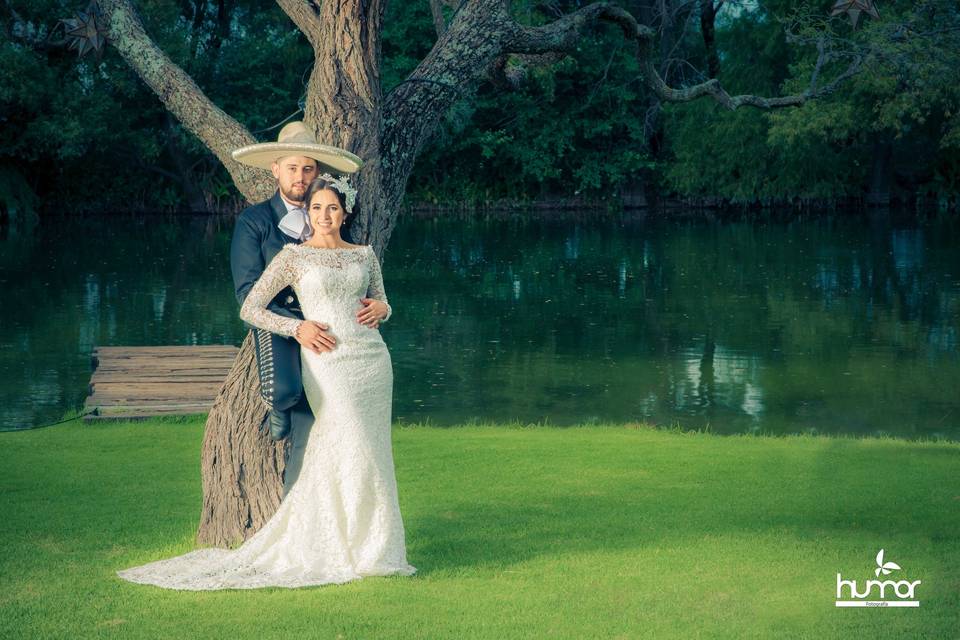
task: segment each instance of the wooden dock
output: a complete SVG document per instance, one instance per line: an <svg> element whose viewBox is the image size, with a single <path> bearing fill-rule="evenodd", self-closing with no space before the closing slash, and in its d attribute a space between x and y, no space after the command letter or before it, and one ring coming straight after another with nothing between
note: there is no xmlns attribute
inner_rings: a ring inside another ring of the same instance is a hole
<svg viewBox="0 0 960 640"><path fill-rule="evenodd" d="M231 368L239 349L233 346L180 346L124 347L95 347L92 356L94 370L90 383L90 394L85 403L86 420L140 419L161 416L188 415L207 412Z"/></svg>

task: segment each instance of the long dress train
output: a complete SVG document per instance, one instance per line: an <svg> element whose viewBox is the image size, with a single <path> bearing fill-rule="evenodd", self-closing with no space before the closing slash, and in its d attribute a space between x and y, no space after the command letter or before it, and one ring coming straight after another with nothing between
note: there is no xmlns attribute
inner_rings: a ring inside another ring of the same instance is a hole
<svg viewBox="0 0 960 640"><path fill-rule="evenodd" d="M116 572L124 580L182 590L242 589L265 587L296 587L346 582L368 576L413 575L417 568L407 563L404 528L400 512L391 443L392 365L389 352L378 331L358 323L354 314L363 306L359 298L366 296L387 302L378 259L369 246L329 249L289 244L275 257L249 293L240 314L249 323L279 334L292 335L300 321L276 315L264 307L284 286L293 286L306 318L328 324L337 344L332 351L318 354L302 348L304 390L315 417L305 445L300 471L274 515L237 549L206 548Z"/></svg>

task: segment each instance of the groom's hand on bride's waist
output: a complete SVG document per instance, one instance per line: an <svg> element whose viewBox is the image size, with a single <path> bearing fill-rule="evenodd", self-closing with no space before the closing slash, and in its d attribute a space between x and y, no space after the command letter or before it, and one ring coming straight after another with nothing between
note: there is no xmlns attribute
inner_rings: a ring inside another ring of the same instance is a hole
<svg viewBox="0 0 960 640"><path fill-rule="evenodd" d="M387 310L386 304L380 300L369 298L361 298L360 302L365 306L356 313L357 321L362 324L371 328L377 329L382 319L386 316Z"/></svg>
<svg viewBox="0 0 960 640"><path fill-rule="evenodd" d="M326 324L308 320L304 320L298 327L294 336L297 341L303 346L318 354L324 352L330 352L335 346L335 339L332 334L328 333L329 326Z"/></svg>

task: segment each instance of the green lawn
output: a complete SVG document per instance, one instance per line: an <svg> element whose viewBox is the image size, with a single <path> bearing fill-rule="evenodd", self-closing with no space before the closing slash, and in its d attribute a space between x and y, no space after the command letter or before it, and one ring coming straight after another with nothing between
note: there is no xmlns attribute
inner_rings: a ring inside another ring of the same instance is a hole
<svg viewBox="0 0 960 640"><path fill-rule="evenodd" d="M960 636L960 444L824 437L723 436L619 425L572 428L504 426L396 427L394 450L410 562L419 568L416 576L375 578L316 588L182 592L123 582L115 570L191 550L201 497L199 465L203 420L84 425L77 421L35 431L0 434L2 559L0 563L0 638L473 638L955 638ZM920 608L835 608L836 572L861 583L873 577L878 549L903 568L889 577L922 581L917 590Z"/></svg>

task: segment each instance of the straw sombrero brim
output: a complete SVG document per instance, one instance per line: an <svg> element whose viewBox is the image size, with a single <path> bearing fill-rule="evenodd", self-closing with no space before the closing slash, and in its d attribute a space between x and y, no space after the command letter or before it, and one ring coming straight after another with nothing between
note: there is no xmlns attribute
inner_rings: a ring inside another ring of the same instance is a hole
<svg viewBox="0 0 960 640"><path fill-rule="evenodd" d="M276 159L289 156L304 156L312 158L322 165L319 169L341 173L355 173L362 167L363 161L358 156L339 148L325 145L306 143L270 142L250 145L234 150L231 156L237 161L247 165L270 170Z"/></svg>

